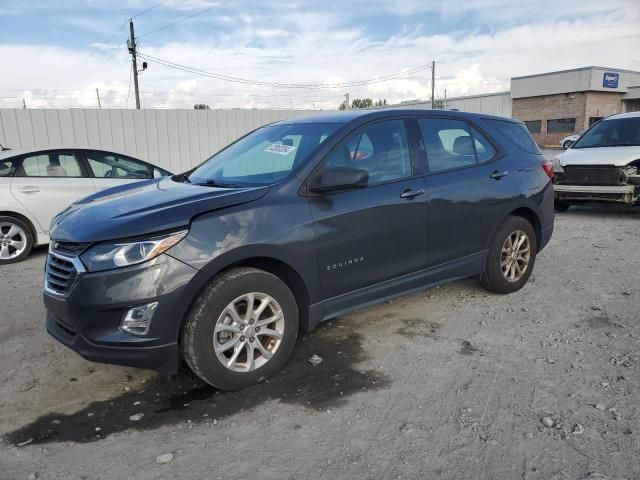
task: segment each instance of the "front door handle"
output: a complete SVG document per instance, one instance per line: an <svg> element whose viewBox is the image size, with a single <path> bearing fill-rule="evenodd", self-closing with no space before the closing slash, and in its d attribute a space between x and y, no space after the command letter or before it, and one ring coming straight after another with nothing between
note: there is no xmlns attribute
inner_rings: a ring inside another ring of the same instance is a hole
<svg viewBox="0 0 640 480"><path fill-rule="evenodd" d="M498 180L505 176L509 174L509 172L507 171L495 171L489 176L492 178Z"/></svg>
<svg viewBox="0 0 640 480"><path fill-rule="evenodd" d="M34 186L25 186L17 190L21 193L28 193L26 194L32 193L36 193L40 192L40 189Z"/></svg>
<svg viewBox="0 0 640 480"><path fill-rule="evenodd" d="M424 190L420 190L416 191L412 190L409 189L400 194L400 197L404 199L412 199L416 197L417 196L422 195L426 192Z"/></svg>

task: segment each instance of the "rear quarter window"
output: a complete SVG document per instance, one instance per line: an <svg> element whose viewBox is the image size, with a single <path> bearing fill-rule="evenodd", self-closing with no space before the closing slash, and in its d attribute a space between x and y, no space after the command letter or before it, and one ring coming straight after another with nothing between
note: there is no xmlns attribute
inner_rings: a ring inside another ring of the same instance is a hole
<svg viewBox="0 0 640 480"><path fill-rule="evenodd" d="M14 160L12 159L7 159L5 160L0 160L0 177L6 177L13 176L15 171L15 167Z"/></svg>
<svg viewBox="0 0 640 480"><path fill-rule="evenodd" d="M496 129L503 136L509 141L525 152L537 154L541 154L541 151L524 124L515 122L490 119L485 119L485 121Z"/></svg>

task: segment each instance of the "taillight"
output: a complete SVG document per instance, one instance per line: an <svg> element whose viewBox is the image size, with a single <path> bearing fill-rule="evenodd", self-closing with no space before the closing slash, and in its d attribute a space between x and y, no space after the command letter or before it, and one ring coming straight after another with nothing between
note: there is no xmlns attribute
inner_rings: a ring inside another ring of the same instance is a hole
<svg viewBox="0 0 640 480"><path fill-rule="evenodd" d="M546 159L542 161L542 167L550 179L553 179L554 172L553 171L553 166L552 162Z"/></svg>

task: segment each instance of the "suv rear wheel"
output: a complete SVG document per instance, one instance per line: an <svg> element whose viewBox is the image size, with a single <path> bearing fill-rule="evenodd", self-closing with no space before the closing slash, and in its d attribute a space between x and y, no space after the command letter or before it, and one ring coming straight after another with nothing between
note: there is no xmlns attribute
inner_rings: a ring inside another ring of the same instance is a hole
<svg viewBox="0 0 640 480"><path fill-rule="evenodd" d="M264 271L252 268L235 268L216 277L195 301L187 317L182 335L183 355L189 367L204 381L222 390L236 390L256 383L273 375L280 370L292 352L297 338L299 321L298 306L294 295L285 283L276 276Z"/></svg>
<svg viewBox="0 0 640 480"><path fill-rule="evenodd" d="M5 264L17 262L24 260L29 254L32 248L34 241L32 231L28 225L23 221L17 218L10 216L0 216L0 264Z"/></svg>
<svg viewBox="0 0 640 480"><path fill-rule="evenodd" d="M481 283L486 289L498 293L512 293L522 288L528 280L532 272L535 262L537 250L537 239L533 228L527 220L521 217L510 216L497 230L490 244L486 268L480 279Z"/></svg>

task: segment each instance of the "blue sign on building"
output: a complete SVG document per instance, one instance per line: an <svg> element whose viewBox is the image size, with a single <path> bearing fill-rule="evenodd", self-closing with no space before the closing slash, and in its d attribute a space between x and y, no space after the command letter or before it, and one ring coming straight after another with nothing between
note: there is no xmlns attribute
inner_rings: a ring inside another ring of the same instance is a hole
<svg viewBox="0 0 640 480"><path fill-rule="evenodd" d="M619 73L605 72L603 75L603 87L606 88L618 88L619 82Z"/></svg>

